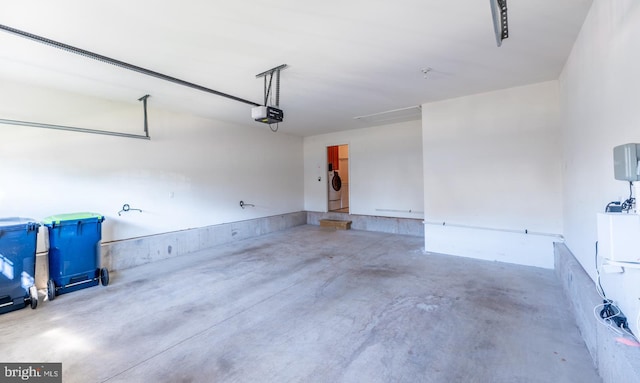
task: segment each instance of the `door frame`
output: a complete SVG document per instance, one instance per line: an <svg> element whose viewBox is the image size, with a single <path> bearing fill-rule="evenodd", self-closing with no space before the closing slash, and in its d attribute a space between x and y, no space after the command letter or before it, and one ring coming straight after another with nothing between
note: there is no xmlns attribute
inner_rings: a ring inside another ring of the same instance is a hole
<svg viewBox="0 0 640 383"><path fill-rule="evenodd" d="M351 169L351 157L352 159L351 150L351 141L340 141L340 143L330 144L325 144L323 156L324 160L324 168L326 181L325 184L325 211L326 213L330 212L329 207L329 187L328 170L328 148L335 146L348 146L349 150L349 157L348 169L347 171L349 175L349 183L350 185L352 176ZM351 186L349 186L348 196L349 204L349 210L346 214L351 214Z"/></svg>

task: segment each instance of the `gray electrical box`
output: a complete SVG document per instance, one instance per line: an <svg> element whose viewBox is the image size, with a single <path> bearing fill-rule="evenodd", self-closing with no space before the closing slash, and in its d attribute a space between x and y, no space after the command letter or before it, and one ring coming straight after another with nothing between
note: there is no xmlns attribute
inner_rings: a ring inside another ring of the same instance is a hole
<svg viewBox="0 0 640 383"><path fill-rule="evenodd" d="M640 157L640 144L634 143L624 144L613 148L614 156L614 175L616 180L620 180L634 182L640 180L640 169L639 165Z"/></svg>

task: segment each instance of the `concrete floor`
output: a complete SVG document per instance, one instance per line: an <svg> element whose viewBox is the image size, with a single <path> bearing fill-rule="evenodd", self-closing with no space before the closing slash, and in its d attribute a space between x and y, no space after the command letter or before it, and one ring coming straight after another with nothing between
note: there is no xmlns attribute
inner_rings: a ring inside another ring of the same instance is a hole
<svg viewBox="0 0 640 383"><path fill-rule="evenodd" d="M153 263L112 274L109 287L98 286L61 296L51 302L44 302L34 311L28 308L0 316L0 362L63 362L63 382L510 382L601 382L566 304L553 271L421 252L423 238L361 231L338 231L306 225L248 240L240 241L191 255Z"/></svg>

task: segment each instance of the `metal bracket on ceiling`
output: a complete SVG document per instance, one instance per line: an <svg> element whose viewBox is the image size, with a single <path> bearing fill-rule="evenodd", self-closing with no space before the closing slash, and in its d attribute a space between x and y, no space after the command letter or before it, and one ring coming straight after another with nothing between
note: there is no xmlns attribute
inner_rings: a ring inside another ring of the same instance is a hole
<svg viewBox="0 0 640 383"><path fill-rule="evenodd" d="M143 103L144 117L144 130L146 137L149 137L148 123L147 108L147 99L151 96L147 94L147 95L144 96L138 99L138 101L142 101Z"/></svg>
<svg viewBox="0 0 640 383"><path fill-rule="evenodd" d="M490 0L495 35L497 46L500 47L503 40L509 37L508 25L507 6L507 0Z"/></svg>
<svg viewBox="0 0 640 383"><path fill-rule="evenodd" d="M280 85L280 71L286 68L288 64L283 64L256 75L256 78L264 77L264 103L265 107L268 103L268 100L271 93L273 78L274 74L276 75L275 92L275 103L273 104L275 107L279 107ZM266 81L268 77L268 82Z"/></svg>

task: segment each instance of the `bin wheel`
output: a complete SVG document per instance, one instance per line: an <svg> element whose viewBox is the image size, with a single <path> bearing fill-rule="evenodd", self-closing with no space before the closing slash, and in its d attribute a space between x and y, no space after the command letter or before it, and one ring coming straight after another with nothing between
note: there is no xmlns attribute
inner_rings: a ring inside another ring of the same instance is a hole
<svg viewBox="0 0 640 383"><path fill-rule="evenodd" d="M36 309L38 304L38 292L36 286L31 286L29 289L30 301L30 305L31 309Z"/></svg>
<svg viewBox="0 0 640 383"><path fill-rule="evenodd" d="M54 281L51 278L47 283L47 294L49 301L53 301L55 298L56 293L56 289Z"/></svg>
<svg viewBox="0 0 640 383"><path fill-rule="evenodd" d="M109 274L107 269L105 268L101 268L100 271L100 281L103 286L107 286L109 283Z"/></svg>

